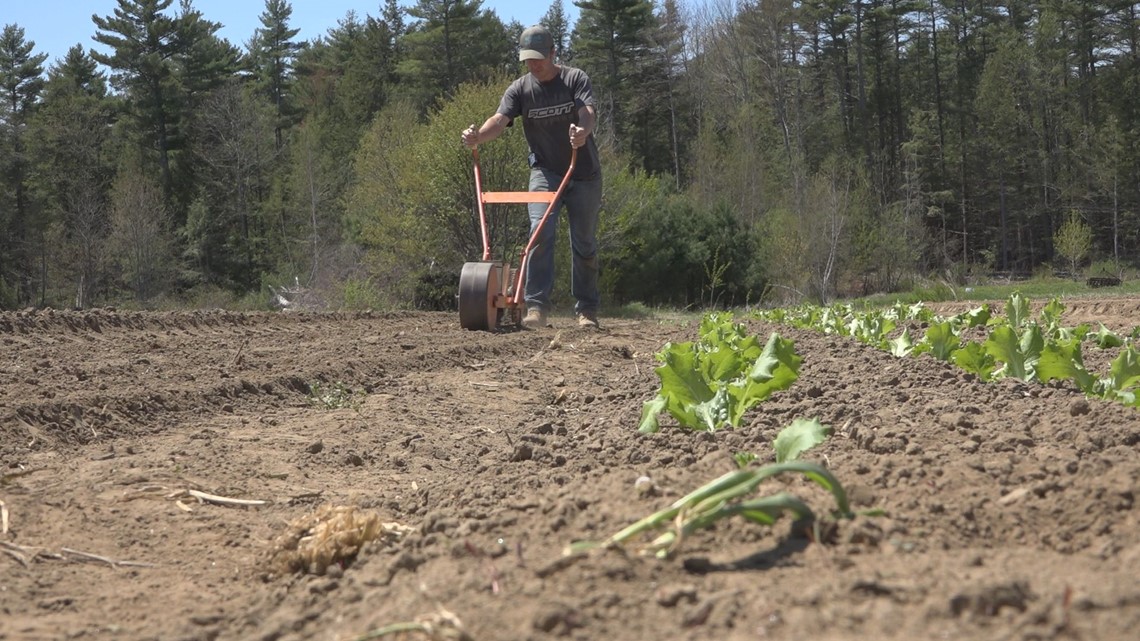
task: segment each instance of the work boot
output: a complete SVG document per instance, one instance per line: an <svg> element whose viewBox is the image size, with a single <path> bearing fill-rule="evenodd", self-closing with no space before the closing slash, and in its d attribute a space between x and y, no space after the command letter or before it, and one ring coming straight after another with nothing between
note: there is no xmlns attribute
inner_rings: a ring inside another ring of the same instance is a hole
<svg viewBox="0 0 1140 641"><path fill-rule="evenodd" d="M584 310L577 313L577 320L579 328L598 329L599 327L596 311L590 310Z"/></svg>
<svg viewBox="0 0 1140 641"><path fill-rule="evenodd" d="M531 307L527 312L521 323L524 328L531 329L539 329L547 326L547 320L546 315L542 309L535 307Z"/></svg>

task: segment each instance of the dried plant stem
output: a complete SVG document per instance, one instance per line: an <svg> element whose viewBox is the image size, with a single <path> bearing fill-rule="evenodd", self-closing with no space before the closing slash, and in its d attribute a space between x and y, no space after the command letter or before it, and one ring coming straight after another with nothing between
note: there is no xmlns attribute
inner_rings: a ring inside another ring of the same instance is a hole
<svg viewBox="0 0 1140 641"><path fill-rule="evenodd" d="M267 504L267 501L261 500L253 500L229 498L210 494L196 490L188 490L185 492L201 501L206 502L229 506L258 506Z"/></svg>
<svg viewBox="0 0 1140 641"><path fill-rule="evenodd" d="M406 632L418 632L429 633L428 627L421 623L415 622L403 622L391 624L369 632L353 639L353 641L369 641L381 638L388 635Z"/></svg>
<svg viewBox="0 0 1140 641"><path fill-rule="evenodd" d="M80 551L64 547L59 549L65 554L79 557L86 560L91 560L105 563L114 567L155 567L155 565L150 563L130 561L120 561L99 555Z"/></svg>

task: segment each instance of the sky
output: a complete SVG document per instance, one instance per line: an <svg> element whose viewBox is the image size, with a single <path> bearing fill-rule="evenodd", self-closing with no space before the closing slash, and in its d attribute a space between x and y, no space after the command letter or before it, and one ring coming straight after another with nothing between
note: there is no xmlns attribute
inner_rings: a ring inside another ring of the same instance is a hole
<svg viewBox="0 0 1140 641"><path fill-rule="evenodd" d="M24 40L36 43L32 53L46 53L45 69L64 56L73 45L80 44L86 49L106 50L92 39L97 30L91 18L93 14L111 16L118 5L117 0L0 0L0 27L14 24L24 29ZM299 29L297 41L310 40L323 36L351 11L355 11L359 20L368 15L380 17L384 0L292 0L291 27ZM265 7L265 0L193 0L193 6L208 19L223 25L217 34L243 50L255 30L261 26L259 18ZM515 19L526 26L538 22L549 8L552 0L483 0L482 8L494 11L505 24ZM571 0L563 0L563 8L571 24L576 20L578 10ZM400 0L400 6L414 6L414 0ZM181 0L174 0L170 9L177 10Z"/></svg>

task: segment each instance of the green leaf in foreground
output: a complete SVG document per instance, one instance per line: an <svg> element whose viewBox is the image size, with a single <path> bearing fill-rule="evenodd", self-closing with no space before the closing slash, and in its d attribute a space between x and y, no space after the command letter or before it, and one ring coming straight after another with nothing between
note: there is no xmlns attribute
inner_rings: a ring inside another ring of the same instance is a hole
<svg viewBox="0 0 1140 641"><path fill-rule="evenodd" d="M634 523L601 542L582 542L571 545L565 553L572 554L592 549L616 547L643 533L669 528L645 547L641 552L663 558L676 551L679 546L697 532L724 518L739 515L750 521L767 525L775 523L782 514L789 513L803 521L814 520L814 513L803 501L783 491L767 497L750 498L764 480L779 475L790 473L800 474L831 493L836 503L836 509L831 513L834 518L853 518L845 490L835 476L827 469L815 463L800 461L791 461L761 467L734 470L710 482L676 501L669 507L654 513Z"/></svg>
<svg viewBox="0 0 1140 641"><path fill-rule="evenodd" d="M1057 331L1061 328L1061 315L1063 314L1065 307L1058 298L1052 298L1043 308L1041 314L1041 318L1045 327L1045 332L1050 335L1055 335Z"/></svg>
<svg viewBox="0 0 1140 641"><path fill-rule="evenodd" d="M776 438L773 444L776 451L776 461L780 463L798 459L799 455L826 440L833 432L831 427L820 423L819 419L796 419L782 430Z"/></svg>
<svg viewBox="0 0 1140 641"><path fill-rule="evenodd" d="M929 325L926 334L926 341L933 356L943 361L949 361L951 356L960 346L960 340L949 321Z"/></svg>
<svg viewBox="0 0 1140 641"><path fill-rule="evenodd" d="M664 408L679 421L696 429L703 425L696 412L698 406L713 399L715 392L698 367L698 357L694 343L668 344L658 356L665 363L655 370L661 380L661 388L659 395L664 401Z"/></svg>
<svg viewBox="0 0 1140 641"><path fill-rule="evenodd" d="M1135 388L1140 385L1140 355L1134 347L1130 345L1113 361L1110 367L1110 375L1098 383L1104 388L1103 397L1108 398L1115 398L1128 405L1140 407Z"/></svg>
<svg viewBox="0 0 1140 641"><path fill-rule="evenodd" d="M963 324L968 328L972 328L981 326L985 327L993 315L988 304L983 305L963 313L958 316Z"/></svg>
<svg viewBox="0 0 1140 641"><path fill-rule="evenodd" d="M1095 335L1096 345L1103 349L1109 349L1123 346L1124 342L1119 336L1108 329L1101 322L1100 328Z"/></svg>
<svg viewBox="0 0 1140 641"><path fill-rule="evenodd" d="M1029 382L1035 375L1035 369L1043 348L1044 341L1038 324L1030 324L1019 338L1012 326L1002 326L995 329L987 339L985 345L987 352L1004 365L995 372L995 377L1012 377Z"/></svg>
<svg viewBox="0 0 1140 641"><path fill-rule="evenodd" d="M654 433L658 432L660 428L657 416L665 410L668 402L664 396L659 394L651 400L644 402L641 419L639 425L639 431L643 433Z"/></svg>
<svg viewBox="0 0 1140 641"><path fill-rule="evenodd" d="M1008 324L1015 329L1019 329L1029 320L1030 314L1030 307L1029 300L1021 295L1019 292L1015 292L1008 298L1006 306L1006 313Z"/></svg>
<svg viewBox="0 0 1140 641"><path fill-rule="evenodd" d="M655 370L662 381L657 397L644 404L639 429L643 432L657 432L660 426L658 419L660 412L665 411L675 418L682 427L704 431L739 426L745 413L775 392L790 387L798 377L798 370L802 359L794 352L794 343L773 333L762 350L753 336L744 336L741 325L732 330L702 325L701 341L668 345L656 356L664 364Z"/></svg>
<svg viewBox="0 0 1140 641"><path fill-rule="evenodd" d="M1094 393L1095 378L1086 370L1083 364L1080 340L1073 340L1062 342L1055 342L1051 341L1044 346L1039 360L1036 367L1036 375L1043 384L1053 380L1073 380L1081 390L1087 394Z"/></svg>
<svg viewBox="0 0 1140 641"><path fill-rule="evenodd" d="M962 369L975 375L982 381L988 381L992 378L995 367L995 360L979 342L968 341L959 349L953 352L951 360Z"/></svg>
<svg viewBox="0 0 1140 641"><path fill-rule="evenodd" d="M914 344L909 334L909 328L905 328L900 336L888 342L891 354L897 357L901 358L910 355L914 348Z"/></svg>

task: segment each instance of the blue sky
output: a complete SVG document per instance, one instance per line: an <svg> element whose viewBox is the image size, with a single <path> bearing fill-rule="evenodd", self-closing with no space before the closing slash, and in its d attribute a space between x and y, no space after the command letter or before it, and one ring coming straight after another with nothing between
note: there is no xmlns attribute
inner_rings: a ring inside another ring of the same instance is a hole
<svg viewBox="0 0 1140 641"><path fill-rule="evenodd" d="M112 15L118 4L116 0L0 0L0 27L15 24L24 29L25 40L35 42L34 53L48 53L45 69L77 43L88 49L100 46L91 39L97 30L90 17L94 14L105 16ZM367 15L380 16L384 0L292 0L291 27L300 29L297 40L310 40L324 35L352 10L362 19ZM218 34L241 49L260 24L259 17L265 6L264 0L194 0L193 4L206 18L224 24ZM525 25L537 23L550 7L552 0L484 0L482 6L495 12L505 24L514 19ZM570 0L563 0L563 7L573 25L579 11ZM401 6L412 6L415 0L400 0ZM180 0L174 0L170 9L177 9Z"/></svg>

